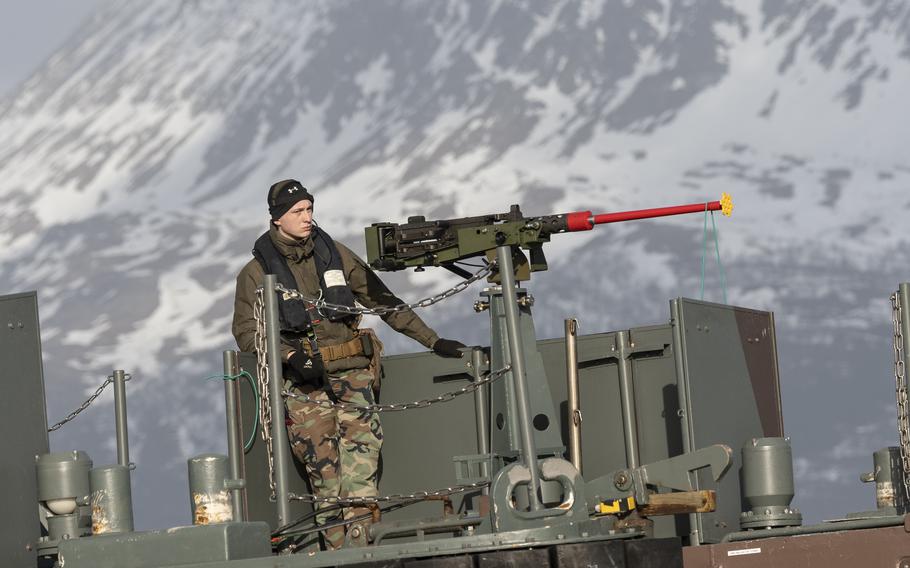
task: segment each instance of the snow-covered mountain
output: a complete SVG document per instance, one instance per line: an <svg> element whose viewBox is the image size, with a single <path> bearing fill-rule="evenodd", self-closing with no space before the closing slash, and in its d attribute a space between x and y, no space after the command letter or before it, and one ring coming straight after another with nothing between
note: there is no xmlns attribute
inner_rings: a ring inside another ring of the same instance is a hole
<svg viewBox="0 0 910 568"><path fill-rule="evenodd" d="M503 211L518 202L529 215L578 210L610 211L714 200L727 190L737 204L732 220L718 219L729 302L777 312L786 431L794 440L799 505L809 521L874 507L871 489L859 486L857 475L871 466L871 451L895 443L888 293L910 277L906 219L910 209L910 166L904 160L910 123L905 100L910 88L910 6L900 0L626 1L496 2L475 1L167 2L123 3L104 11L0 107L0 293L39 289L50 420L76 407L114 367L132 372L129 403L137 524L143 528L187 523L184 459L197 452L223 449L222 385L202 378L220 371L220 351L234 346L229 330L235 274L248 259L253 239L265 229L267 185L286 176L301 179L315 193L317 219L332 235L363 253L362 227L415 214L439 218ZM563 318L578 315L585 333L665 321L669 297L698 295L704 218L695 215L606 227L555 239L547 251L552 269L532 280L539 337L560 336ZM98 464L115 460L109 396L51 438L53 449L86 448ZM474 343L487 342L468 292L423 315L440 333ZM443 270L390 275L385 279L405 298L419 298L457 281ZM379 327L393 353L421 347ZM711 258L707 286L710 300L722 297Z"/></svg>

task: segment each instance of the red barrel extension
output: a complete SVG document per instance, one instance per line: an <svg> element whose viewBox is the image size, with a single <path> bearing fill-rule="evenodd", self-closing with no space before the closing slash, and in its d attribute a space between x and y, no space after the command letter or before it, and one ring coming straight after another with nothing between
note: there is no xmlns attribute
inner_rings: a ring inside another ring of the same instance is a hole
<svg viewBox="0 0 910 568"><path fill-rule="evenodd" d="M595 225L641 219L700 212L720 210L726 216L730 216L733 208L732 200L729 194L723 193L719 201L667 207L594 215L589 211L575 212L566 214L566 223L568 232L576 231L591 230Z"/></svg>

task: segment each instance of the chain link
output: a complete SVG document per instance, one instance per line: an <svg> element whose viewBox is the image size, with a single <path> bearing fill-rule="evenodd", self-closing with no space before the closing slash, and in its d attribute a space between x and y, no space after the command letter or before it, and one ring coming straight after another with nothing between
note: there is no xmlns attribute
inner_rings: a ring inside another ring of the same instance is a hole
<svg viewBox="0 0 910 568"><path fill-rule="evenodd" d="M908 391L904 365L902 322L903 314L899 291L891 295L892 311L894 369L897 405L897 416L901 457L905 489L910 496L910 402L908 402Z"/></svg>
<svg viewBox="0 0 910 568"><path fill-rule="evenodd" d="M312 503L322 503L335 504L343 506L374 505L382 503L414 501L442 497L488 486L490 481L479 481L468 484L460 485L429 491L422 491L409 494L395 494L383 496L343 497L334 496L322 497L311 494L298 495L293 493L288 494L291 501L304 501Z"/></svg>
<svg viewBox="0 0 910 568"><path fill-rule="evenodd" d="M327 400L316 400L303 393L297 394L286 390L282 392L283 396L330 409L337 409L345 411L374 412L402 411L417 408L425 408L437 403L450 401L459 396L473 391L496 380L511 370L511 366L507 365L503 368L488 374L483 378L455 391L447 392L438 396L412 402L362 405L346 402L334 402Z"/></svg>
<svg viewBox="0 0 910 568"><path fill-rule="evenodd" d="M380 316L417 308L426 308L451 297L467 289L473 283L490 275L495 268L497 262L493 261L484 266L469 278L442 292L415 302L399 304L395 306L382 306L374 308L354 307L327 302L322 298L309 298L297 290L291 290L286 288L279 283L276 287L277 291L281 292L285 300L290 299L301 300L313 304L321 314L323 309L357 315L375 315Z"/></svg>
<svg viewBox="0 0 910 568"><path fill-rule="evenodd" d="M102 393L106 387L114 381L113 375L109 375L106 379L87 400L82 403L82 405L72 412L65 418L48 429L48 433L53 432L57 430L71 421L94 402ZM130 375L126 374L126 379L129 380Z"/></svg>
<svg viewBox="0 0 910 568"><path fill-rule="evenodd" d="M268 363L264 307L264 291L261 286L256 292L256 301L254 305L254 318L256 322L256 329L254 339L257 358L257 380L259 388L259 418L261 430L261 436L266 446L266 453L268 461L269 479L269 485L271 493L271 499L275 500L277 495L274 471L273 442L271 431L272 418L271 413L269 385L270 380Z"/></svg>

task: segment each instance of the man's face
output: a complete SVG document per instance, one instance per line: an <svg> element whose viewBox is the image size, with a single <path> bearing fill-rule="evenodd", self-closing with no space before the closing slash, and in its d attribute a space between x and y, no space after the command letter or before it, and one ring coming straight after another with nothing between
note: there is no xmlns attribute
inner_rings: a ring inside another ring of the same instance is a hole
<svg viewBox="0 0 910 568"><path fill-rule="evenodd" d="M313 206L311 201L305 199L300 201L295 204L283 215L278 219L274 221L280 232L290 237L297 239L302 239L309 236L312 230Z"/></svg>

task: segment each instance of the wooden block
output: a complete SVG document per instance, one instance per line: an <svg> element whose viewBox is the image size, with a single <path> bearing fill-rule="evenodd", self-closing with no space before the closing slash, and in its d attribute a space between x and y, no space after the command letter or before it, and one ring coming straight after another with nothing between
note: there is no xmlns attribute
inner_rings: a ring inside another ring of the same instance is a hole
<svg viewBox="0 0 910 568"><path fill-rule="evenodd" d="M637 507L642 516L652 516L688 513L696 513L713 512L716 507L716 492L712 490L684 492L676 492L661 494L653 494L649 496L649 503L645 505L638 502Z"/></svg>

